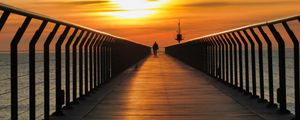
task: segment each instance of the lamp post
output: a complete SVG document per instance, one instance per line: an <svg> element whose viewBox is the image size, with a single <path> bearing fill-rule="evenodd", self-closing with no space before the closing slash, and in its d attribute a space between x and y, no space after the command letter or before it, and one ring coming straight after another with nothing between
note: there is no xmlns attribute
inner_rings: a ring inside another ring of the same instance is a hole
<svg viewBox="0 0 300 120"><path fill-rule="evenodd" d="M180 43L183 39L181 32L180 22L180 18L179 20L178 25L178 32L177 30L176 40L178 41L179 45Z"/></svg>

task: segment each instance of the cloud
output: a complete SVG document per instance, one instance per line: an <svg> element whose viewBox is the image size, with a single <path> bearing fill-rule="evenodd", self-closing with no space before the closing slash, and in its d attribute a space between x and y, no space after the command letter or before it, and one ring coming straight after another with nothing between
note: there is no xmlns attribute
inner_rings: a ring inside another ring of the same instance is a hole
<svg viewBox="0 0 300 120"><path fill-rule="evenodd" d="M44 2L35 2L33 3L40 4L45 4L60 5L85 5L98 4L102 4L107 3L110 1L108 0L84 0L80 1L60 1Z"/></svg>
<svg viewBox="0 0 300 120"><path fill-rule="evenodd" d="M156 2L160 0L158 0L146 0L150 2Z"/></svg>
<svg viewBox="0 0 300 120"><path fill-rule="evenodd" d="M300 3L300 1L279 1L273 2L275 1L271 2L267 1L261 2L231 2L227 1L229 2L199 2L190 4L186 4L183 6L190 7L217 7L234 6L257 6L274 5L291 4Z"/></svg>
<svg viewBox="0 0 300 120"><path fill-rule="evenodd" d="M122 10L113 8L108 8L110 9L76 9L72 11L77 12L84 13L99 12L126 12L126 10Z"/></svg>

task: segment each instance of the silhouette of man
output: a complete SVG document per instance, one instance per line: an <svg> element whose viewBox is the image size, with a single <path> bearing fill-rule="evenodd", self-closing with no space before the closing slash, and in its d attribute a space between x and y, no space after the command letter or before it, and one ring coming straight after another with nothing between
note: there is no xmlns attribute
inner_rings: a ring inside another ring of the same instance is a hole
<svg viewBox="0 0 300 120"><path fill-rule="evenodd" d="M159 48L158 43L157 45L156 40L152 47L154 55L157 56L157 51Z"/></svg>

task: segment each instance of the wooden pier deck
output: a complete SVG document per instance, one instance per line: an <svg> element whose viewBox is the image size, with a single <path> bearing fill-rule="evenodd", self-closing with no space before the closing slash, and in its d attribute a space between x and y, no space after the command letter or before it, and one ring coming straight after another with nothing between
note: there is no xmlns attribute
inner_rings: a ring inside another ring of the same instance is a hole
<svg viewBox="0 0 300 120"><path fill-rule="evenodd" d="M261 110L266 109L264 105L259 106L256 102L238 92L234 92L233 88L228 88L216 80L195 69L190 67L167 55L162 53L157 57L149 57L144 61L139 64L137 70L133 67L114 80L109 87L105 88L107 92L95 93L98 98L89 98L84 102L82 103L86 108L81 109L74 107L75 110L71 110L68 114L69 119L98 120L252 120L275 119L289 119L290 116L279 115L269 110ZM253 105L258 106L259 112L255 111L255 107L252 110L251 100ZM76 113L76 109L85 114L81 116ZM232 89L232 91L221 90L223 85L223 88ZM237 95L237 99L233 98L233 96ZM60 119L66 119L66 117L60 117ZM246 101L247 105L242 104Z"/></svg>

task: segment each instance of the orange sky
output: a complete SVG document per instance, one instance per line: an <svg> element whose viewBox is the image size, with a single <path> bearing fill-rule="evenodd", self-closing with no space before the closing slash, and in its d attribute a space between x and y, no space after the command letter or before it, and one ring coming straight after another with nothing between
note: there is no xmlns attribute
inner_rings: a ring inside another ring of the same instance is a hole
<svg viewBox="0 0 300 120"><path fill-rule="evenodd" d="M135 42L150 45L156 40L162 47L176 43L175 38L177 23L179 17L182 22L182 27L185 40L188 40L197 37L250 24L260 22L277 18L300 14L300 0L253 0L249 1L241 0L141 0L139 1L144 1L138 4L117 3L120 1L136 2L137 0L1 0L1 2L56 18L79 24L126 38ZM124 18L123 16L136 17L138 18ZM0 35L5 35L2 32Z"/></svg>

